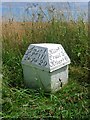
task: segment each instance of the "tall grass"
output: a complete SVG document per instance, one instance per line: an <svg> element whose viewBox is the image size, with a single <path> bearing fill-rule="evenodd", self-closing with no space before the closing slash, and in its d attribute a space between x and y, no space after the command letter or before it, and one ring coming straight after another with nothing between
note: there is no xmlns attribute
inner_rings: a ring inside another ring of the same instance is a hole
<svg viewBox="0 0 90 120"><path fill-rule="evenodd" d="M89 109L88 88L88 82L87 78L88 72L87 67L88 59L87 61L88 55L88 25L82 18L78 20L76 22L72 20L66 21L63 13L63 19L58 19L51 14L49 9L50 20L46 22L43 22L39 14L39 18L38 22L34 22L33 18L31 22L23 22L9 21L2 24L3 50L2 48L3 55L2 60L3 58L3 81L2 94L3 92L2 101L3 106L2 108L3 112L2 114L2 118L15 119L17 118L22 119L38 118L39 119L44 118L48 119L52 118L63 119L69 118L67 119L88 119L89 117ZM24 86L22 69L21 64L21 60L29 44L34 43L57 43L62 44L65 49L71 60L69 82L63 89L55 94L45 95L44 91L36 91L28 89ZM42 14L42 8L40 8Z"/></svg>

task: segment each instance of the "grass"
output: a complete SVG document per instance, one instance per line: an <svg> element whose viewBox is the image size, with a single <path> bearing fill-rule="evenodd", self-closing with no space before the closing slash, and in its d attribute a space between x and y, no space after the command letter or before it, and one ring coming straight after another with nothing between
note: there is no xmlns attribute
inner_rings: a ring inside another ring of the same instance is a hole
<svg viewBox="0 0 90 120"><path fill-rule="evenodd" d="M4 98L3 103L3 117L6 118L10 119L11 118L18 118L22 119L27 118L35 118L33 119L40 118L46 118L46 119L50 117L60 118L71 119L77 118L78 119L84 119L89 118L89 106L88 89L88 85L84 83L85 84L80 84L82 83L78 81L74 78L70 76L70 78L68 84L61 90L54 94L46 94L42 91L37 91L29 89L23 88L17 87L19 88L7 86L8 85L4 84L3 97ZM73 69L72 67L71 69ZM77 77L77 74L76 75Z"/></svg>
<svg viewBox="0 0 90 120"><path fill-rule="evenodd" d="M88 25L82 19L77 21L78 22L73 21L69 21L69 22L57 20L57 22L53 18L50 22L46 22L44 23L40 21L41 22L34 23L33 21L29 23L30 22L19 22L21 23L10 21L12 22L3 23L2 27L3 47L2 53L3 53L2 59L3 61L3 73L2 94L2 113L0 113L2 115L2 119L26 119L40 119L44 118L49 119L73 119L71 120L78 119L89 120L90 117L89 112L89 96L88 91L89 93L89 88L88 71L87 67L88 61L88 54L89 56L88 49ZM58 43L62 44L71 59L71 64L69 68L69 77L68 84L61 89L61 90L54 94L47 94L42 90L37 90L27 89L24 83L23 73L21 65L21 60L29 44L34 43L40 43L38 42L44 43L42 42Z"/></svg>

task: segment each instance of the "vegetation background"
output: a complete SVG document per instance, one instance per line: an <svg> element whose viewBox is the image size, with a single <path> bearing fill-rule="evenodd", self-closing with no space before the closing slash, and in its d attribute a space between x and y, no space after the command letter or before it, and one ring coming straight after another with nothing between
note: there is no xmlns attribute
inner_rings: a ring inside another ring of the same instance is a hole
<svg viewBox="0 0 90 120"><path fill-rule="evenodd" d="M3 42L2 55L3 53L2 59L3 63L2 70L3 75L2 90L2 112L0 112L1 118L4 119L9 119L9 120L18 118L23 120L24 119L44 119L42 118L51 119L67 119L71 120L78 119L89 120L90 116L89 111L89 96L88 92L89 84L89 79L88 75L90 71L88 67L88 60L89 54L88 47L89 49L88 42L89 38L88 37L88 22L84 21L84 19L82 15L77 17L77 18L76 22L72 17L72 13L67 8L68 14L68 20L63 11L59 13L55 10L54 6L50 6L47 10L48 12L48 16L45 14L41 6L35 6L33 3L31 8L38 7L39 11L38 15L34 13L30 16L32 21L28 21L24 19L24 22L16 21L12 17L2 22L2 36ZM24 54L29 44L34 43L55 43L62 44L62 45L71 59L71 63L69 69L69 79L68 84L55 94L45 94L43 90L37 90L39 91L29 89L28 90L24 84L24 82L23 73L21 65L21 61ZM30 6L28 6L25 10L29 16L28 9ZM43 21L43 17L44 17L48 20L47 21ZM35 21L35 17L37 17L37 21ZM83 13L83 14L85 18L85 13Z"/></svg>

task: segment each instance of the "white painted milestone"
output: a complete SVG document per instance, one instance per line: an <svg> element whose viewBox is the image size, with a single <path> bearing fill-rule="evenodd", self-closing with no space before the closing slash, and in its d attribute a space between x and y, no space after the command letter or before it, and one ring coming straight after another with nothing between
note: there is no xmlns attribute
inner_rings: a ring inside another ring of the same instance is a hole
<svg viewBox="0 0 90 120"><path fill-rule="evenodd" d="M70 59L66 53L62 45L58 44L45 43L42 43L38 44L31 44L28 48L22 60L22 65L24 77L25 83L27 87L36 89L41 88L45 90L47 92L53 92L57 91L68 82L68 66L70 63Z"/></svg>

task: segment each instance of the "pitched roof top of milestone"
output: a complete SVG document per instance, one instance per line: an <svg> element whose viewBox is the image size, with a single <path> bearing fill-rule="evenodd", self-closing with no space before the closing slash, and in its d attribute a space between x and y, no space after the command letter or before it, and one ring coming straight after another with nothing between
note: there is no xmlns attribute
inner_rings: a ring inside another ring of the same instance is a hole
<svg viewBox="0 0 90 120"><path fill-rule="evenodd" d="M49 71L51 72L56 70L69 64L70 64L70 59L63 48L61 44L47 43L42 43L38 44L31 44L28 48L22 60L22 64L26 64L34 67L39 68L43 70Z"/></svg>
<svg viewBox="0 0 90 120"><path fill-rule="evenodd" d="M52 48L52 46L55 47L60 46L60 44L48 43L41 43L37 44L30 44L33 45L41 47Z"/></svg>

